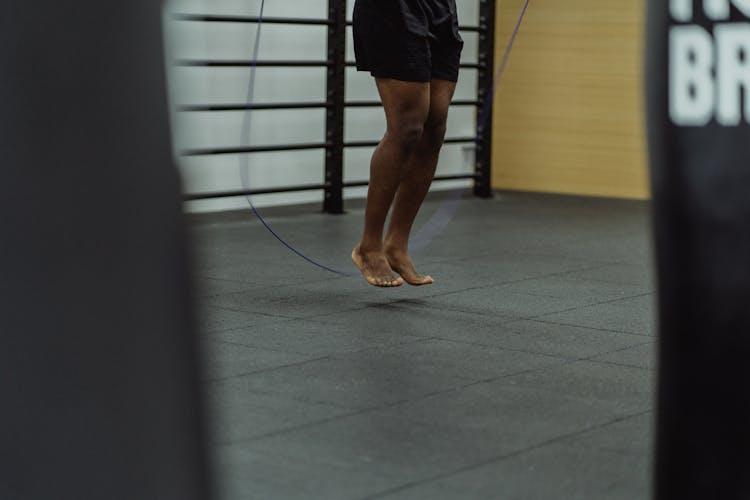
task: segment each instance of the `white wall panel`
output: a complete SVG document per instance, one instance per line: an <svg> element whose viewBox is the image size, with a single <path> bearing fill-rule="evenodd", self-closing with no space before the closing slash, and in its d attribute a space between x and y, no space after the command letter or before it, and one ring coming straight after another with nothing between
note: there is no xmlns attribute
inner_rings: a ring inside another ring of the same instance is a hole
<svg viewBox="0 0 750 500"><path fill-rule="evenodd" d="M241 189L238 155L187 157L180 155L181 151L204 148L231 147L247 144L247 138L240 137L244 112L178 112L180 106L198 104L241 104L246 102L250 68L222 68L180 67L173 64L180 60L225 59L250 60L257 27L251 24L215 23L176 21L170 17L175 13L213 14L257 16L261 0L169 0L165 9L165 20L169 83L175 151L187 194ZM250 154L249 187L258 189L290 185L322 182L324 154L321 150ZM291 110L261 111L252 111L250 145L323 142L325 133L325 114L323 110ZM258 68L256 74L255 102L324 101L326 92L325 68ZM326 28L316 26L295 26L266 24L263 28L260 46L260 59L326 60ZM378 140L383 134L385 123L381 108L352 108L346 112L345 140ZM284 17L327 18L328 0L266 0L266 17ZM347 100L376 100L377 92L372 77L349 68L346 72ZM345 156L345 181L367 180L371 148L347 149ZM446 145L441 159L439 174L471 173L471 168L464 145ZM462 137L474 135L474 108L452 108L449 120L449 135ZM259 206L322 201L322 192L254 196L253 201ZM189 202L185 208L190 211L223 210L247 207L245 198ZM476 70L463 70L455 97L461 99L474 99L476 94ZM478 0L458 0L462 24L477 24ZM477 34L465 33L464 62L476 62ZM347 198L365 196L365 189L354 188L344 191ZM348 29L347 59L354 59L350 28ZM436 189L468 185L468 181L435 185ZM353 4L351 0L348 9L350 19Z"/></svg>

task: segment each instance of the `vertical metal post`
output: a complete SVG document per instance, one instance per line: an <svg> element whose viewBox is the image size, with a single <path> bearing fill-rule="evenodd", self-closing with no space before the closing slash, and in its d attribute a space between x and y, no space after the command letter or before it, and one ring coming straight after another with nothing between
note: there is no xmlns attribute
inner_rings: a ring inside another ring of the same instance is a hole
<svg viewBox="0 0 750 500"><path fill-rule="evenodd" d="M328 104L326 115L326 130L325 187L324 211L333 214L343 214L343 169L344 147L345 83L346 57L346 0L329 0L329 12L328 43L327 98Z"/></svg>
<svg viewBox="0 0 750 500"><path fill-rule="evenodd" d="M479 23L480 30L478 48L478 61L479 65L478 78L478 94L477 116L479 120L483 110L491 101L493 97L495 54L495 0L480 0ZM492 197L492 188L491 184L492 170L492 115L490 109L484 125L478 130L476 146L476 154L474 194L479 197L486 198Z"/></svg>

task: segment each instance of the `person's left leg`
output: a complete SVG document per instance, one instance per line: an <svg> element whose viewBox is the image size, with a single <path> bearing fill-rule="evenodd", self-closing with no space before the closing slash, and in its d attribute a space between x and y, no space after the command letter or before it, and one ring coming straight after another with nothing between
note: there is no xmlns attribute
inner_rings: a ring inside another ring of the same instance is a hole
<svg viewBox="0 0 750 500"><path fill-rule="evenodd" d="M456 86L455 82L444 80L432 80L430 87L430 110L420 140L409 162L407 171L400 183L395 199L389 225L384 242L384 251L392 269L403 277L406 282L413 285L422 285L434 283L430 276L423 276L418 273L408 252L408 240L416 216L428 192L436 170L440 151L445 137L448 111Z"/></svg>

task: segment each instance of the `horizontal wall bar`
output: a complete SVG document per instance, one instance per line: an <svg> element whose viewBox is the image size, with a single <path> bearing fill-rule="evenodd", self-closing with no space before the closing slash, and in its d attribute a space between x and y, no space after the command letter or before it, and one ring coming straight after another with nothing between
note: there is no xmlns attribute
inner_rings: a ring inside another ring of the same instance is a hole
<svg viewBox="0 0 750 500"><path fill-rule="evenodd" d="M374 101L351 101L346 103L346 107L352 108L375 107L382 107L382 103L379 101L372 100ZM476 100L456 100L451 102L451 106L476 106L480 103Z"/></svg>
<svg viewBox="0 0 750 500"><path fill-rule="evenodd" d="M183 201L192 201L212 199L270 194L278 194L282 193L321 190L327 187L323 184L312 184L308 185L304 185L286 186L275 188L248 190L238 190L203 193L187 194L183 195ZM477 177L471 174L459 174L455 175L436 176L432 181L435 182L461 180L471 180ZM343 187L347 188L364 187L369 185L369 181L361 181L344 183Z"/></svg>
<svg viewBox="0 0 750 500"><path fill-rule="evenodd" d="M332 103L319 102L295 103L266 103L249 105L247 104L222 104L188 105L180 106L176 109L181 112L196 112L229 111L264 110L306 109L320 109L332 106ZM381 101L352 101L345 103L345 107L350 108L359 108L382 107ZM475 100L456 100L451 103L451 106L476 106L480 103Z"/></svg>
<svg viewBox="0 0 750 500"><path fill-rule="evenodd" d="M257 17L247 16L213 15L191 14L173 14L172 19L180 21L209 22L232 23L244 23L257 24L261 20ZM332 21L325 19L296 18L263 17L263 24L311 25L326 26L331 25Z"/></svg>
<svg viewBox="0 0 750 500"><path fill-rule="evenodd" d="M181 152L181 156L203 156L250 153L273 152L319 149L324 149L330 147L328 143L310 143L306 144L292 144L286 145L242 147L218 148L212 148L189 150ZM344 144L344 147L349 148L376 147L381 141L352 141ZM472 137L465 137L463 138L449 138L444 141L445 144L473 143L477 139Z"/></svg>
<svg viewBox="0 0 750 500"><path fill-rule="evenodd" d="M241 23L256 24L260 22L260 18L251 16L214 15L194 14L173 14L172 19L179 21L206 22L233 23ZM263 17L263 24L313 25L324 26L333 25L333 21L328 19L296 18ZM479 33L486 30L481 26L477 26L461 25L458 30L466 32L475 32ZM347 21L347 26L353 26L353 21Z"/></svg>
<svg viewBox="0 0 750 500"><path fill-rule="evenodd" d="M481 26L476 26L463 25L459 26L459 31L470 32L481 33L486 31L485 27Z"/></svg>
<svg viewBox="0 0 750 500"><path fill-rule="evenodd" d="M188 150L181 153L182 156L209 156L214 155L237 154L251 153L274 152L319 149L327 148L329 144L323 143L310 143L308 144L293 144L287 145L265 146L243 147L219 148L215 148Z"/></svg>
<svg viewBox="0 0 750 500"><path fill-rule="evenodd" d="M461 63L459 68L468 69L482 69L485 67L481 64L477 63ZM354 61L349 61L345 63L347 67L356 67L356 62Z"/></svg>
<svg viewBox="0 0 750 500"><path fill-rule="evenodd" d="M220 104L208 105L188 105L177 107L178 111L185 112L229 111L262 110L308 109L316 109L327 108L330 104L323 102L309 103L272 103L254 104L250 105L246 104L228 104L224 105Z"/></svg>
<svg viewBox="0 0 750 500"><path fill-rule="evenodd" d="M465 137L463 138L449 138L444 141L445 144L457 144L470 143L474 143L477 141L477 137Z"/></svg>
<svg viewBox="0 0 750 500"><path fill-rule="evenodd" d="M459 30L461 31L470 32L475 32L480 33L485 31L485 27L480 26L461 25L463 26L459 26ZM349 20L348 22L347 20L347 26L349 27L353 26L353 21Z"/></svg>
<svg viewBox="0 0 750 500"><path fill-rule="evenodd" d="M301 67L329 67L330 61L292 60L267 60L263 61L241 60L180 60L175 62L175 66L186 67Z"/></svg>
<svg viewBox="0 0 750 500"><path fill-rule="evenodd" d="M175 62L175 65L181 67L301 67L327 67L332 63L328 61L293 60L267 60L263 61L241 60L180 60ZM477 63L461 63L459 68L466 69L483 69L484 65ZM348 67L356 67L355 61L350 61L345 64Z"/></svg>
<svg viewBox="0 0 750 500"><path fill-rule="evenodd" d="M345 147L350 148L355 148L374 147L378 145L381 141L353 141L345 143ZM444 144L451 144L472 143L476 142L477 138L475 137L465 137L463 138L451 138L445 139Z"/></svg>
<svg viewBox="0 0 750 500"><path fill-rule="evenodd" d="M206 193L190 194L183 195L183 200L188 201L244 196L249 196L267 194L274 194L290 192L294 192L318 190L322 190L325 186L322 184L315 184L311 185L285 186L284 187L252 190L227 191Z"/></svg>
<svg viewBox="0 0 750 500"><path fill-rule="evenodd" d="M464 180L471 180L476 179L477 176L473 174L458 174L456 175L450 175L436 176L433 178L433 182L447 181ZM347 188L364 187L369 185L369 181L355 181L351 182L347 182L343 184L343 188Z"/></svg>

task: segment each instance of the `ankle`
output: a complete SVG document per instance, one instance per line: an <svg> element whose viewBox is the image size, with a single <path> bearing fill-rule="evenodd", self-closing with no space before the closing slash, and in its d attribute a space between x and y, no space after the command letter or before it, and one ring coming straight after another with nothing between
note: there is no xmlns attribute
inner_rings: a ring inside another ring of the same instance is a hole
<svg viewBox="0 0 750 500"><path fill-rule="evenodd" d="M399 238L386 238L383 243L384 251L391 253L408 253L408 241L409 240L405 241Z"/></svg>
<svg viewBox="0 0 750 500"><path fill-rule="evenodd" d="M372 242L363 240L357 247L357 252L364 255L368 254L383 253L383 245L380 241Z"/></svg>

